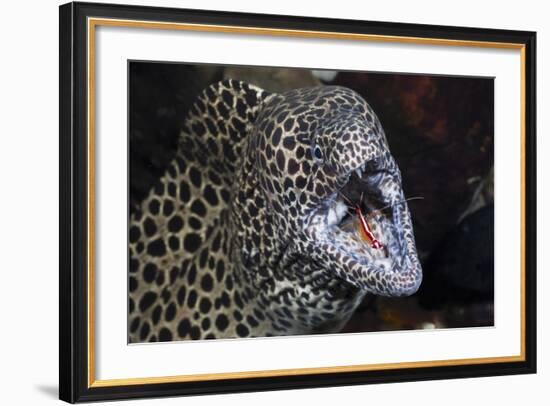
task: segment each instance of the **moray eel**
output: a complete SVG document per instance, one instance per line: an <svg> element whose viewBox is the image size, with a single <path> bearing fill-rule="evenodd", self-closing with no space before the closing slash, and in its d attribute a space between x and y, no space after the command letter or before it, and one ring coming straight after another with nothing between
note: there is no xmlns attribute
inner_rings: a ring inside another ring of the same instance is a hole
<svg viewBox="0 0 550 406"><path fill-rule="evenodd" d="M400 171L390 152L381 124L370 106L355 92L347 88L330 86L299 89L280 94L273 94L243 82L229 80L209 86L197 99L184 122L177 156L129 222L129 342L245 337L338 332L367 293L389 296L405 296L416 292L423 273L416 252L411 219L402 188ZM365 213L374 212L373 232L385 248L383 252L375 250L360 237L345 199L361 206ZM389 205L389 209L379 212L374 209Z"/></svg>

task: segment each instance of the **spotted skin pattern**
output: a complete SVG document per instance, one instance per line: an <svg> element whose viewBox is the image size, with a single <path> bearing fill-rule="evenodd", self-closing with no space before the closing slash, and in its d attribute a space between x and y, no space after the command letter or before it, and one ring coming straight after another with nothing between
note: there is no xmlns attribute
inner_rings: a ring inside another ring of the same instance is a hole
<svg viewBox="0 0 550 406"><path fill-rule="evenodd" d="M338 332L368 292L388 296L410 295L418 289L422 274L416 252L411 220L402 190L400 172L390 152L380 122L368 104L352 90L340 87L322 87L299 89L280 94L271 94L242 82L229 80L209 86L198 98L185 121L177 156L129 222L129 342L136 342L286 335ZM350 197L358 189L363 193L366 207L373 212L373 232L386 248L387 256L374 251L360 237L345 214L347 210L340 194L349 191ZM396 204L384 213L373 210L387 204Z"/></svg>

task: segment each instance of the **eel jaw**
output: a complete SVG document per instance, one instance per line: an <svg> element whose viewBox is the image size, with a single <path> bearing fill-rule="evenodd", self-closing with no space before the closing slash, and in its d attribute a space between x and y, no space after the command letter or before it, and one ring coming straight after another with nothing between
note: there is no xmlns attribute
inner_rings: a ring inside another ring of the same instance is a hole
<svg viewBox="0 0 550 406"><path fill-rule="evenodd" d="M359 203L359 195L365 195L361 207L363 213L369 213L382 206L376 199L378 192L370 190L362 167L351 172L342 190L334 193L323 201L311 216L304 230L308 246L307 252L331 272L335 272L338 277L361 289L385 296L403 296L412 294L417 290L420 284L422 273L414 244L410 216L407 206L395 207L375 215L373 232L384 248L374 248L361 235L358 224L358 217L349 207L350 203ZM342 196L343 192L350 202L346 202ZM400 225L408 225L411 227L400 227Z"/></svg>

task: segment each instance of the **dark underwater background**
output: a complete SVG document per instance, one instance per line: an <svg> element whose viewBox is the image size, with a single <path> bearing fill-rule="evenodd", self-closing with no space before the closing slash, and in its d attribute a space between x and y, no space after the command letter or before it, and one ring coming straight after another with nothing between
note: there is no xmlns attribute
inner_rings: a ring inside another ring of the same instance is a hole
<svg viewBox="0 0 550 406"><path fill-rule="evenodd" d="M280 68L178 64L177 63L129 62L129 209L130 215L146 196L154 181L161 177L176 151L179 132L187 112L200 92L210 84L226 78L247 81L272 92L319 85L341 85L351 88L363 96L378 115L386 134L392 153L400 167L406 196L420 196L424 199L408 202L412 215L418 253L424 269L424 280L418 292L409 298L385 298L368 295L346 326L344 332L489 326L494 324L493 195L494 78L456 77L412 74L345 71L341 72Z"/></svg>

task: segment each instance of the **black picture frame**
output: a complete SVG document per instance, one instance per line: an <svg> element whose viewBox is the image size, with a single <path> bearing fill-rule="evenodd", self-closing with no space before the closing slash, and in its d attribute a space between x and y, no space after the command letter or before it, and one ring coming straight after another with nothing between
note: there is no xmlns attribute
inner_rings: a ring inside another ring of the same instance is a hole
<svg viewBox="0 0 550 406"><path fill-rule="evenodd" d="M60 104L59 108L60 136L60 267L59 282L60 338L59 346L60 360L60 399L72 403L77 402L132 398L255 391L457 378L536 373L536 85L536 32L363 21L359 21L177 9L166 8L86 3L68 3L60 7ZM524 146L525 150L524 173L524 225L525 229L524 282L524 358L510 362L479 363L332 373L316 373L297 375L105 386L95 386L90 383L88 342L89 338L88 319L89 288L87 276L88 258L88 208L90 198L87 187L88 148L87 139L88 112L87 101L87 21L89 17L264 28L279 30L292 30L464 41L517 44L524 51Z"/></svg>

